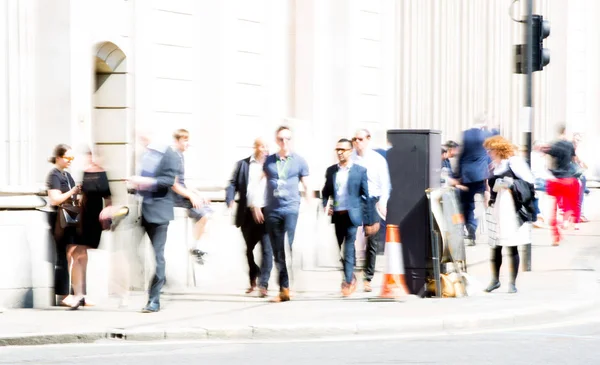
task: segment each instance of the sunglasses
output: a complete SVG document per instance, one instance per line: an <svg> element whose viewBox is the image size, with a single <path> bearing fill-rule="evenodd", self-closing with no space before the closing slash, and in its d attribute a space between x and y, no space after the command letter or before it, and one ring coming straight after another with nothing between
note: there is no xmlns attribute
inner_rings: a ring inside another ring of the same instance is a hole
<svg viewBox="0 0 600 365"><path fill-rule="evenodd" d="M76 158L72 156L63 156L62 158L67 161L72 161Z"/></svg>
<svg viewBox="0 0 600 365"><path fill-rule="evenodd" d="M291 137L277 137L277 141L281 142L286 141L290 141L291 139Z"/></svg>
<svg viewBox="0 0 600 365"><path fill-rule="evenodd" d="M352 149L336 148L335 151L338 152L344 152L351 151Z"/></svg>

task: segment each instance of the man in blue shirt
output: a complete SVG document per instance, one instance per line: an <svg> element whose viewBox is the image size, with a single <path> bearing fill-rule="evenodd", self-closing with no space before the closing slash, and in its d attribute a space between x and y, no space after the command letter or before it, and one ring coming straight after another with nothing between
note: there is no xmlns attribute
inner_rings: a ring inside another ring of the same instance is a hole
<svg viewBox="0 0 600 365"><path fill-rule="evenodd" d="M276 132L276 142L280 149L278 153L268 156L263 166L263 172L267 179L265 214L264 218L260 208L254 207L253 214L255 221L260 224L264 221L273 250L275 264L279 272L280 294L272 301L277 302L289 301L289 280L285 256L285 235L287 235L291 253L299 211L301 196L298 183L302 183L308 200L309 192L307 184L307 178L309 174L308 166L304 158L292 151L292 132L287 126L280 126Z"/></svg>

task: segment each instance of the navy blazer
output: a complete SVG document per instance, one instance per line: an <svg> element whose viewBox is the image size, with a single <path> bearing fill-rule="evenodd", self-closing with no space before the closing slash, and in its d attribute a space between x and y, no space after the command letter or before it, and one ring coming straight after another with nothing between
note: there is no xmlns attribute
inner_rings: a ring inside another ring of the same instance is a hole
<svg viewBox="0 0 600 365"><path fill-rule="evenodd" d="M156 184L153 190L144 194L142 205L142 216L147 222L157 224L165 224L174 219L174 193L172 189L176 176L179 172L181 160L178 154L171 147L166 149L154 173L154 177L156 180Z"/></svg>
<svg viewBox="0 0 600 365"><path fill-rule="evenodd" d="M355 164L350 167L347 184L348 194L347 196L348 212L351 221L354 226L359 226L363 224L368 225L373 224L374 208L374 201L369 198L367 172L366 168ZM340 167L336 164L329 167L326 172L326 180L322 192L322 206L326 208L329 198L332 197L335 203L336 175ZM332 222L335 223L336 216L332 216Z"/></svg>
<svg viewBox="0 0 600 365"><path fill-rule="evenodd" d="M226 189L226 202L228 206L235 198L236 192L240 193L236 212L235 225L240 228L243 224L245 219L245 211L247 207L247 189L249 178L250 156L237 162L234 172L227 188Z"/></svg>
<svg viewBox="0 0 600 365"><path fill-rule="evenodd" d="M494 135L494 133L484 129L476 128L472 128L463 132L463 143L461 153L459 157L458 166L459 170L456 175L460 177L462 183L472 183L486 180L489 176L489 165L491 161L482 143L488 138Z"/></svg>

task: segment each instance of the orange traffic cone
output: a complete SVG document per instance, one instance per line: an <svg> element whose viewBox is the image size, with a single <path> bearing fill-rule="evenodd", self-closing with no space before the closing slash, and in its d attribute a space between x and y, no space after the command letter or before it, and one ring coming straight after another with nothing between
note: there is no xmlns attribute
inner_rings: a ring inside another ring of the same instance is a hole
<svg viewBox="0 0 600 365"><path fill-rule="evenodd" d="M402 253L402 247L400 241L400 235L399 226L397 225L388 224L386 227L386 240L384 252L386 263L384 274L383 284L380 298L391 299L396 299L403 295L409 295L409 290L405 281L405 275L403 258Z"/></svg>

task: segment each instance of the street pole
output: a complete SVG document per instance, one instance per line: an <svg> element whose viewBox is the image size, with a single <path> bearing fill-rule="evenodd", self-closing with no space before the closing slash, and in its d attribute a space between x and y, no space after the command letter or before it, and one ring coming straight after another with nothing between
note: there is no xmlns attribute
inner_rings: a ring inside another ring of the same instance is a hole
<svg viewBox="0 0 600 365"><path fill-rule="evenodd" d="M533 0L527 0L526 8L526 15L527 19L525 36L526 40L525 59L526 74L525 83L525 101L523 109L523 118L522 123L524 143L526 149L525 153L525 157L529 166L531 166L532 136L532 80L533 58L533 41L532 37L533 29ZM531 244L532 238L530 233L529 243L525 245L522 250L523 259L521 261L522 271L531 271Z"/></svg>

